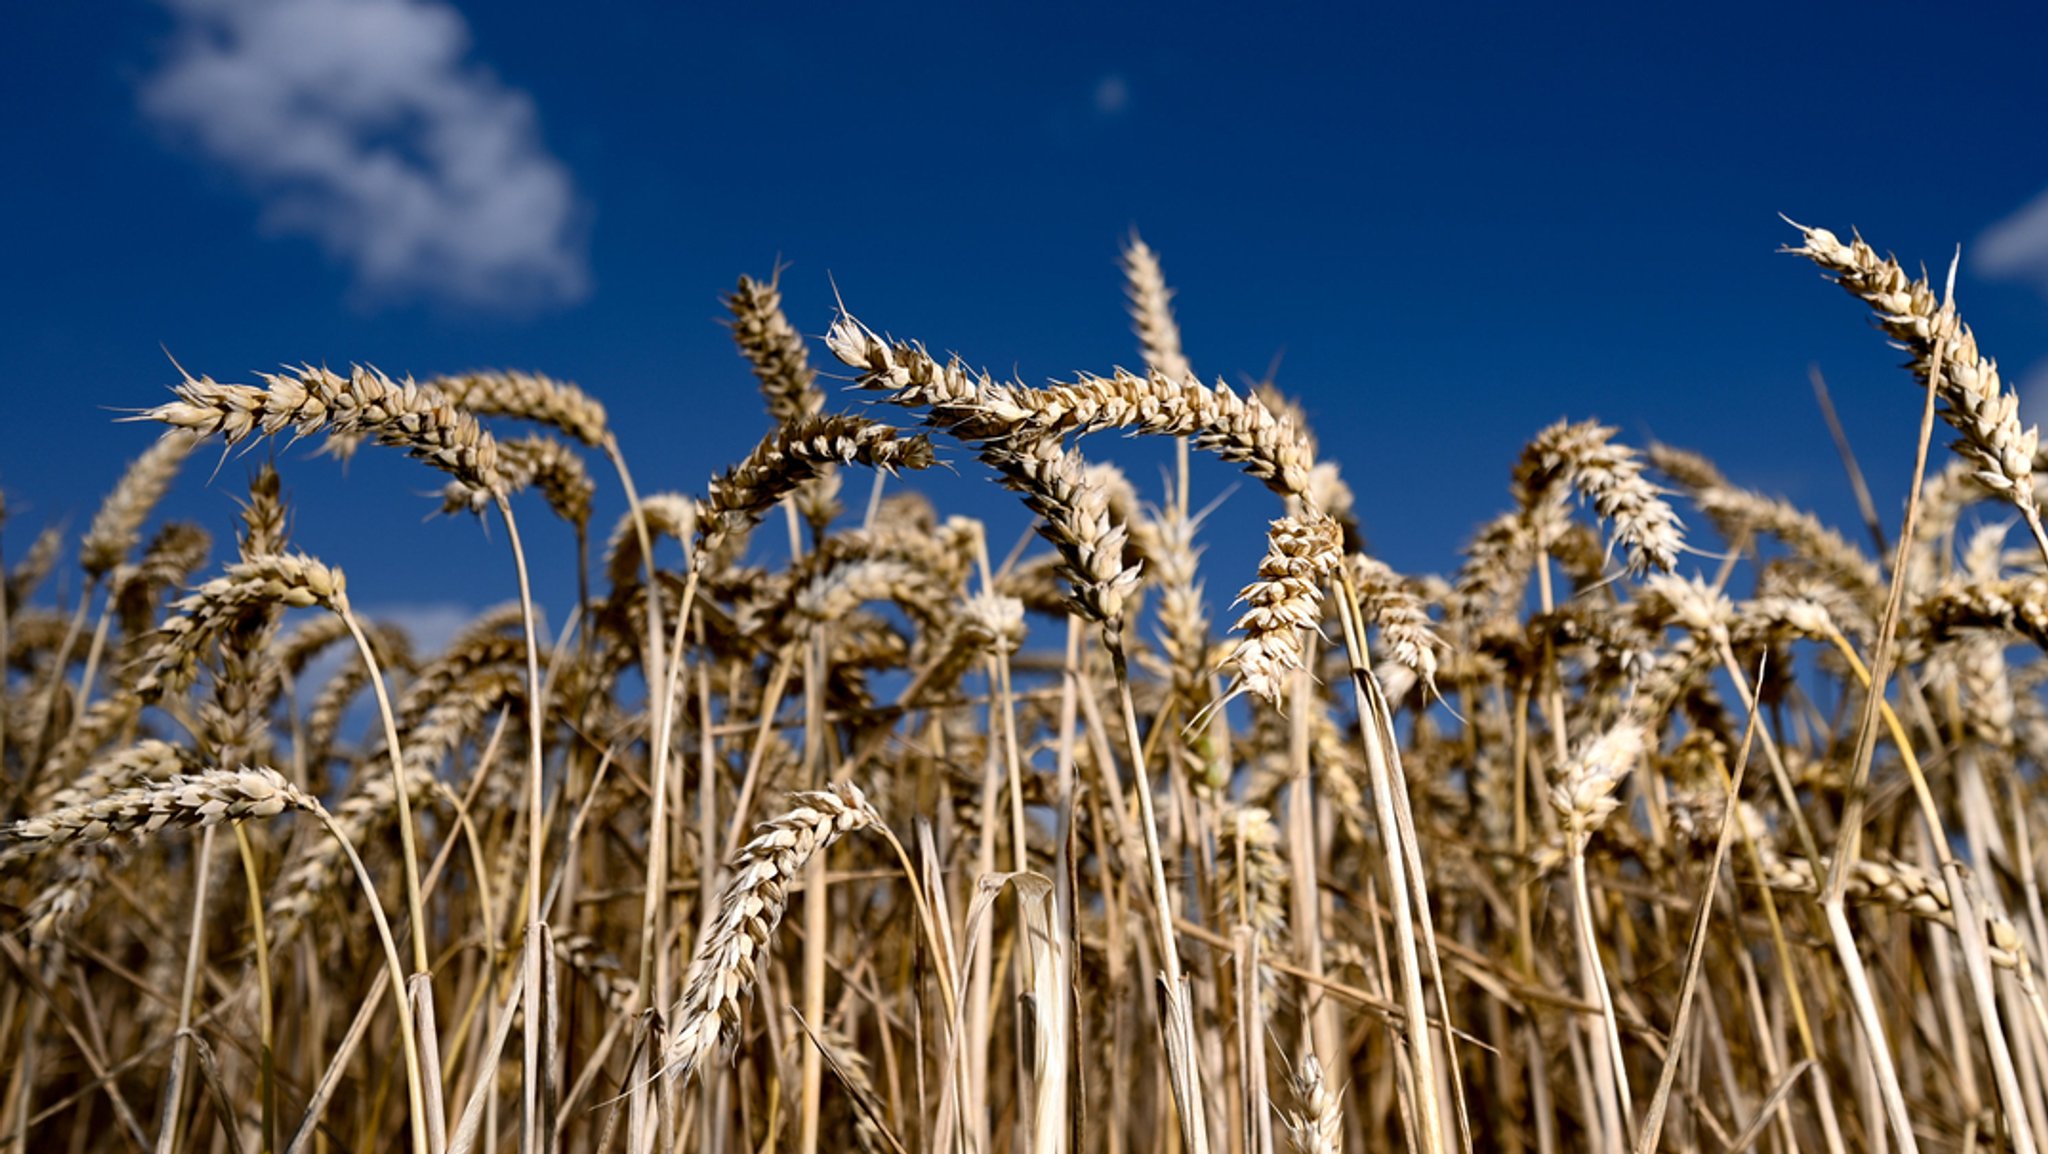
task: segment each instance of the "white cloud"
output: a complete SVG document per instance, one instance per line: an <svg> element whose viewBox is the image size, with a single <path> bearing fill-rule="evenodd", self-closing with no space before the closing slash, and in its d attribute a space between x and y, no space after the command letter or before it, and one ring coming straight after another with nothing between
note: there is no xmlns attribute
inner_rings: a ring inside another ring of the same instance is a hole
<svg viewBox="0 0 2048 1154"><path fill-rule="evenodd" d="M246 182L261 199L266 229L309 235L354 269L360 289L380 298L432 298L471 307L526 308L577 300L587 293L589 277L578 200L566 168L543 146L530 99L467 58L470 37L462 15L440 0L164 0L180 20L165 64L142 86L141 105L150 117Z"/></svg>
<svg viewBox="0 0 2048 1154"><path fill-rule="evenodd" d="M1097 112L1104 115L1115 115L1125 110L1129 103L1130 93L1127 81L1121 74L1111 74L1102 78L1094 88L1093 101Z"/></svg>
<svg viewBox="0 0 2048 1154"><path fill-rule="evenodd" d="M2024 206L1987 228L1978 238L1972 254L1973 264L1983 275L2026 282L2048 297L2048 190L2043 190ZM2021 419L2029 424L2048 424L2048 362L2036 362L2021 373L2016 387L2021 397Z"/></svg>
<svg viewBox="0 0 2048 1154"><path fill-rule="evenodd" d="M2029 281L2048 294L2048 190L2044 190L2015 212L1987 228L1978 238L1973 255L1976 266L1986 276Z"/></svg>

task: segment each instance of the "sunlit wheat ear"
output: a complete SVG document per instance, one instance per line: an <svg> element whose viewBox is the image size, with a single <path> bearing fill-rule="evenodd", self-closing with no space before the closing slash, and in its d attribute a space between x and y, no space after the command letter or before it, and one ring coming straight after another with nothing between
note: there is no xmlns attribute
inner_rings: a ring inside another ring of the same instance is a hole
<svg viewBox="0 0 2048 1154"><path fill-rule="evenodd" d="M280 374L260 374L264 386L222 384L208 377L187 378L172 389L177 400L140 412L134 419L157 421L234 445L252 437L288 432L297 437L320 433L367 436L426 462L473 488L489 491L498 486L496 441L478 425L475 417L448 402L440 393L409 382L398 383L378 370L356 366L347 378L325 369L306 365Z"/></svg>
<svg viewBox="0 0 2048 1154"><path fill-rule="evenodd" d="M199 440L189 432L167 432L132 462L122 479L98 509L80 545L80 564L90 578L100 579L123 563L137 544L142 527Z"/></svg>
<svg viewBox="0 0 2048 1154"><path fill-rule="evenodd" d="M863 418L843 415L809 416L777 428L746 458L713 481L699 520L699 556L713 552L726 537L753 524L779 501L831 465L856 463L887 472L924 469L936 462L928 437L921 435L904 437L897 428Z"/></svg>
<svg viewBox="0 0 2048 1154"><path fill-rule="evenodd" d="M1639 721L1626 718L1583 746L1571 759L1550 792L1549 803L1580 840L1598 828L1619 805L1614 792L1640 761L1647 744L1647 732Z"/></svg>
<svg viewBox="0 0 2048 1154"><path fill-rule="evenodd" d="M319 802L267 767L244 767L236 770L214 769L120 789L86 802L57 809L0 827L0 851L38 852L69 844L102 840L121 834L150 834L168 826L201 827L226 822L273 817L288 810L319 811Z"/></svg>
<svg viewBox="0 0 2048 1154"><path fill-rule="evenodd" d="M1910 863L1876 856L1857 860L1849 868L1844 895L1851 901L1882 906L1955 929L1955 914L1945 881ZM1763 882L1778 892L1817 896L1831 863L1824 859L1817 865L1795 853L1781 852L1764 823L1745 812L1744 820L1753 821ZM2023 970L2033 966L2023 936L2008 917L1986 910L1984 930L1992 963L2002 969Z"/></svg>
<svg viewBox="0 0 2048 1154"><path fill-rule="evenodd" d="M30 812L66 810L89 804L93 800L145 782L165 780L177 774L198 768L190 752L163 740L150 738L94 759L73 775L52 775L31 801ZM132 710L123 708L101 716L132 716ZM0 851L0 861L5 861L9 855Z"/></svg>
<svg viewBox="0 0 2048 1154"><path fill-rule="evenodd" d="M1317 628L1322 618L1322 584L1342 561L1341 533L1334 519L1310 513L1273 522L1268 550L1260 565L1258 578L1241 592L1238 600L1249 607L1236 624L1242 635L1225 664L1234 671L1243 689L1278 704L1289 672L1304 667L1305 653L1302 630Z"/></svg>
<svg viewBox="0 0 2048 1154"><path fill-rule="evenodd" d="M1173 378L1192 377L1192 368L1182 350L1181 334L1171 308L1172 293L1167 285L1156 253L1134 231L1123 249L1122 261L1130 312L1147 368Z"/></svg>
<svg viewBox="0 0 2048 1154"><path fill-rule="evenodd" d="M540 434L498 442L500 491L511 496L530 487L538 491L556 516L580 530L588 524L596 487L580 454L563 442ZM481 514L492 506L496 494L453 480L443 487L443 513L469 512Z"/></svg>
<svg viewBox="0 0 2048 1154"><path fill-rule="evenodd" d="M1524 508L1561 504L1572 491L1591 501L1597 512L1611 526L1611 548L1626 548L1630 573L1641 575L1653 568L1669 571L1675 566L1678 552L1684 547L1680 521L1657 488L1642 476L1643 468L1632 449L1613 441L1614 430L1591 421L1574 424L1563 421L1544 430L1527 446L1514 474L1517 492Z"/></svg>
<svg viewBox="0 0 2048 1154"><path fill-rule="evenodd" d="M2023 637L2048 650L2048 578L2029 576L1975 581L1950 580L1915 607L1914 615L1924 633L1937 640L1968 630L1999 630Z"/></svg>
<svg viewBox="0 0 2048 1154"><path fill-rule="evenodd" d="M1015 409L992 409L1012 422L1018 436L1055 436L1119 429L1142 434L1188 437L1192 445L1237 465L1282 496L1306 497L1314 461L1311 447L1293 421L1276 415L1258 398L1241 396L1224 383L1209 386L1192 377L1170 378L1157 372L1145 377L1121 371L1108 378L1084 375L1071 382L1038 389L1014 389L1003 398Z"/></svg>
<svg viewBox="0 0 2048 1154"><path fill-rule="evenodd" d="M753 369L770 417L778 423L787 423L820 412L826 397L815 385L816 374L810 365L804 339L784 314L778 276L765 283L748 276L740 277L735 289L724 298L734 341Z"/></svg>
<svg viewBox="0 0 2048 1154"><path fill-rule="evenodd" d="M664 492L642 495L640 505L652 543L665 536L687 544L695 538L698 504L691 498L680 493ZM630 586L642 580L642 553L632 514L628 512L620 517L607 541L605 556L605 572L614 589Z"/></svg>
<svg viewBox="0 0 2048 1154"><path fill-rule="evenodd" d="M857 370L858 386L887 393L890 404L927 410L928 423L968 442L980 442L1012 434L1026 413L1017 399L1020 388L998 382L985 373L970 372L956 357L941 364L919 344L886 340L844 312L835 319L826 336L826 345L842 363Z"/></svg>
<svg viewBox="0 0 2048 1154"><path fill-rule="evenodd" d="M1296 1109L1281 1112L1291 1154L1338 1154L1341 1150L1342 1120L1342 1094L1328 1085L1321 1065L1314 1053L1303 1055L1299 1064L1289 1072L1289 1082L1295 1101Z"/></svg>
<svg viewBox="0 0 2048 1154"><path fill-rule="evenodd" d="M63 549L66 538L63 526L51 524L40 531L25 554L6 575L7 603L14 608L20 606L33 596L50 573Z"/></svg>
<svg viewBox="0 0 2048 1154"><path fill-rule="evenodd" d="M1112 514L1108 491L1089 477L1081 456L1052 438L1024 442L1001 441L983 447L981 457L996 469L1004 485L1022 494L1027 506L1043 518L1038 532L1055 546L1063 562L1059 571L1071 588L1070 606L1087 620L1122 629L1128 594L1138 585L1139 569L1124 562L1129 526Z"/></svg>
<svg viewBox="0 0 2048 1154"><path fill-rule="evenodd" d="M730 875L719 896L716 916L694 952L685 992L668 1017L675 1030L663 1061L666 1074L687 1078L740 1033L742 1001L747 996L785 910L788 887L813 857L845 834L879 824L881 818L858 788L844 783L829 790L794 794L792 810L758 826L754 837L729 863Z"/></svg>
<svg viewBox="0 0 2048 1154"><path fill-rule="evenodd" d="M506 370L481 370L432 378L422 383L423 388L437 392L449 402L477 416L514 419L548 426L589 447L601 447L609 434L607 413L603 405L574 385L537 373Z"/></svg>
<svg viewBox="0 0 2048 1154"><path fill-rule="evenodd" d="M1696 455L1654 444L1647 453L1655 467L1676 479L1724 538L1733 543L1763 532L1776 537L1822 575L1841 584L1848 593L1870 605L1882 604L1885 587L1876 562L1816 517L1791 505L1729 484L1712 466Z"/></svg>
<svg viewBox="0 0 2048 1154"><path fill-rule="evenodd" d="M1286 948L1288 866L1281 853L1281 831L1264 807L1227 805L1221 816L1222 837L1218 849L1220 911L1224 925L1247 924L1260 936L1262 950L1283 954Z"/></svg>
<svg viewBox="0 0 2048 1154"><path fill-rule="evenodd" d="M1412 673L1430 693L1435 693L1439 651L1448 647L1437 635L1423 597L1387 565L1362 554L1354 554L1348 559L1360 598L1360 610L1367 622L1378 627L1383 655Z"/></svg>
<svg viewBox="0 0 2048 1154"><path fill-rule="evenodd" d="M2038 430L2021 424L2017 394L2004 389L1996 363L1980 353L1971 329L1959 319L1951 301L1939 300L1928 280L1911 278L1894 259L1883 258L1857 235L1846 245L1831 231L1794 224L1802 233L1802 244L1783 250L1809 259L1872 309L1885 331L1912 357L1911 368L1924 384L1938 372L1944 419L1961 434L1954 451L1974 465L1979 481L2012 502L2031 509L2033 460L2037 450ZM1943 360L1938 367L1933 362L1938 350Z"/></svg>
<svg viewBox="0 0 2048 1154"><path fill-rule="evenodd" d="M192 682L200 652L243 612L263 604L299 608L318 606L338 609L347 606L343 573L302 555L278 555L255 558L230 566L222 576L207 582L175 604L173 614L164 622L143 662L143 671L135 683L135 691L146 700L155 700L168 689L181 689Z"/></svg>

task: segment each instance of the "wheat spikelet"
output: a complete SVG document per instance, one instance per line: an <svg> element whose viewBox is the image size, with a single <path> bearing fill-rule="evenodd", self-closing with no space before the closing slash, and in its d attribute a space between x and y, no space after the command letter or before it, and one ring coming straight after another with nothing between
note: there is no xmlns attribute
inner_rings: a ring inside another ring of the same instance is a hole
<svg viewBox="0 0 2048 1154"><path fill-rule="evenodd" d="M2027 576L2013 578L1970 581L1950 580L1912 609L1920 626L1931 639L1939 640L1964 630L2004 630L2048 649L2048 578Z"/></svg>
<svg viewBox="0 0 2048 1154"><path fill-rule="evenodd" d="M1313 452L1292 421L1278 417L1258 398L1241 397L1224 382L1208 387L1192 377L1170 378L1157 372L1143 377L1120 370L1109 378L1084 375L1069 383L1012 392L1017 408L994 410L1012 421L1019 436L1053 436L1118 428L1144 434L1188 437L1192 445L1243 467L1246 472L1283 496L1307 497L1313 463Z"/></svg>
<svg viewBox="0 0 2048 1154"><path fill-rule="evenodd" d="M166 432L131 464L120 482L99 507L80 545L80 563L88 576L98 581L121 564L138 542L141 528L199 439L185 432Z"/></svg>
<svg viewBox="0 0 2048 1154"><path fill-rule="evenodd" d="M1147 520L1155 543L1147 550L1152 581L1159 590L1158 607L1159 643L1165 660L1171 693L1191 712L1208 699L1213 666L1210 657L1210 625L1204 587L1199 577L1199 562L1202 551L1193 540L1201 518L1183 517L1171 507L1156 518Z"/></svg>
<svg viewBox="0 0 2048 1154"><path fill-rule="evenodd" d="M1880 857L1864 857L1850 864L1844 895L1850 900L1878 905L1954 928L1955 919L1948 888L1940 879L1909 863ZM1780 852L1764 833L1758 840L1764 882L1775 890L1812 896L1821 893L1820 879L1826 878L1832 863L1825 858L1817 864L1796 854ZM2021 934L2009 919L1986 909L1985 927L1992 964L2008 969L2021 969L2030 966Z"/></svg>
<svg viewBox="0 0 2048 1154"><path fill-rule="evenodd" d="M1943 418L1962 435L1954 450L1975 467L1978 481L2024 509L2031 509L2033 460L2038 448L2038 430L2020 425L2017 394L2004 389L1995 361L1981 355L1970 327L1959 320L1952 302L1938 301L1928 280L1911 278L1894 259L1882 258L1857 235L1846 245L1828 230L1796 225L1802 235L1801 246L1784 250L1808 258L1873 310L1883 328L1911 357L1910 368L1925 383L1938 376ZM1939 351L1943 363L1932 363Z"/></svg>
<svg viewBox="0 0 2048 1154"><path fill-rule="evenodd" d="M826 570L796 590L790 604L801 626L800 637L820 625L842 618L865 601L890 600L903 608L924 633L935 635L944 630L948 590L922 568L896 559L855 560Z"/></svg>
<svg viewBox="0 0 2048 1154"><path fill-rule="evenodd" d="M921 345L886 340L849 315L840 314L827 332L826 345L844 365L858 370L856 382L860 387L888 392L889 403L926 410L926 422L972 444L1014 434L1024 412L1015 396L1022 391L995 381L985 373L971 373L956 357L941 366Z"/></svg>
<svg viewBox="0 0 2048 1154"><path fill-rule="evenodd" d="M1218 852L1220 921L1222 925L1247 924L1259 935L1264 953L1283 953L1286 948L1288 866L1281 855L1281 834L1269 811L1262 807L1227 805L1218 821L1225 836Z"/></svg>
<svg viewBox="0 0 2048 1154"><path fill-rule="evenodd" d="M145 739L131 746L93 760L77 773L49 773L30 807L36 812L73 809L88 804L97 798L130 788L139 783L163 779L197 768L188 752L170 743L157 739ZM98 719L120 717L122 712L116 707L103 712L89 711L88 717ZM100 728L101 721L93 720L92 728Z"/></svg>
<svg viewBox="0 0 2048 1154"><path fill-rule="evenodd" d="M71 848L56 858L26 910L24 921L31 947L44 952L66 937L91 906L106 875L127 859L122 847L104 842L89 842Z"/></svg>
<svg viewBox="0 0 2048 1154"><path fill-rule="evenodd" d="M0 827L0 851L41 852L62 845L101 840L120 834L150 834L168 826L201 827L226 822L273 817L288 810L319 811L319 802L267 767L243 767L235 770L213 769L117 790L80 804L59 808Z"/></svg>
<svg viewBox="0 0 2048 1154"><path fill-rule="evenodd" d="M205 565L211 548L211 537L205 530L188 523L174 522L163 525L135 563L118 566L109 577L111 611L120 629L121 643L111 669L122 679L130 675L143 642L154 626L160 594L189 584L192 575Z"/></svg>
<svg viewBox="0 0 2048 1154"><path fill-rule="evenodd" d="M1840 534L1822 523L1818 518L1787 503L1731 485L1712 464L1699 455L1661 445L1651 445L1647 455L1654 466L1677 481L1725 539L1733 545L1758 532L1775 536L1820 574L1839 583L1852 596L1870 605L1882 604L1885 585L1876 563Z"/></svg>
<svg viewBox="0 0 2048 1154"><path fill-rule="evenodd" d="M52 793L68 786L74 773L87 763L87 759L133 721L141 709L141 701L131 693L118 690L91 703L52 747L45 759L29 806L31 810L50 807Z"/></svg>
<svg viewBox="0 0 2048 1154"><path fill-rule="evenodd" d="M785 909L787 888L814 856L845 834L880 823L879 816L858 788L844 783L829 790L792 795L793 809L756 827L755 837L729 862L730 875L719 896L716 916L695 950L684 994L668 1015L674 1031L663 1062L664 1072L687 1079L723 1046L738 1038L742 1000L754 980L759 959L765 956Z"/></svg>
<svg viewBox="0 0 2048 1154"><path fill-rule="evenodd" d="M572 934L552 939L556 959L589 982L593 991L611 1013L624 1014L636 995L636 983L607 951L602 943L588 935Z"/></svg>
<svg viewBox="0 0 2048 1154"><path fill-rule="evenodd" d="M853 1137L860 1154L878 1154L891 1148L886 1144L879 1121L883 1105L874 1085L871 1065L866 1056L844 1032L828 1024L811 1029L808 1036L830 1060L831 1067L855 1103L850 1111Z"/></svg>

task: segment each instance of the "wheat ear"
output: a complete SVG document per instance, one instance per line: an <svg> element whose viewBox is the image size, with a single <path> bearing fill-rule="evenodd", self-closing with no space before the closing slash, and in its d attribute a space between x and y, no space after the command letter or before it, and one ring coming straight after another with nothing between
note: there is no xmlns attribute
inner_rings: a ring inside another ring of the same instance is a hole
<svg viewBox="0 0 2048 1154"><path fill-rule="evenodd" d="M843 835L881 823L879 815L857 787L843 783L828 790L793 794L793 809L756 827L755 835L728 864L728 879L721 891L713 920L695 950L684 993L668 1017L675 1028L664 1059L664 1072L686 1078L696 1072L722 1046L738 1039L742 1004L786 908L788 887L815 856Z"/></svg>
<svg viewBox="0 0 2048 1154"><path fill-rule="evenodd" d="M1953 448L1976 467L1979 480L2014 503L2038 526L2031 477L2038 440L2038 429L2021 426L2018 395L2004 387L1995 361L1982 355L1971 330L1958 316L1952 300L1939 300L1927 278L1912 279L1894 259L1882 257L1858 235L1845 244L1831 231L1794 224L1802 233L1802 244L1783 250L1807 258L1829 273L1838 284L1871 308L1884 330L1911 356L1910 368L1924 382L1935 380L1944 407L1940 415L1962 436Z"/></svg>

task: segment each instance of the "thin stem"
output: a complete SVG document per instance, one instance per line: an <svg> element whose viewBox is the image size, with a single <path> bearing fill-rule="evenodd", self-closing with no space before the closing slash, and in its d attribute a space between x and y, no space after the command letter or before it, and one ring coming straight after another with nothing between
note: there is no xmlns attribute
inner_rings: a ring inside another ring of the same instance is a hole
<svg viewBox="0 0 2048 1154"><path fill-rule="evenodd" d="M543 1032L553 1015L553 1007L547 1004L543 986L540 927L542 922L542 865L546 842L546 819L543 782L543 688L539 672L537 631L528 571L524 551L509 501L501 492L495 496L513 553L520 591L528 676L528 742L527 805L528 851L526 889L527 924L524 951L526 1026L523 1039L524 1051L522 1145L527 1154L535 1154L546 1140L546 1124L540 1116L545 1071L541 1065L540 1046Z"/></svg>
<svg viewBox="0 0 2048 1154"><path fill-rule="evenodd" d="M242 824L236 822L234 830L246 885L246 893L251 922L252 944L258 984L260 1063L260 1119L264 1150L275 1150L275 1095L274 1006L267 931L265 924L260 877L253 847Z"/></svg>
<svg viewBox="0 0 2048 1154"><path fill-rule="evenodd" d="M429 971L428 925L424 913L418 866L418 854L405 765L394 714L381 671L368 640L352 612L345 595L337 594L334 609L349 630L368 669L369 681L377 701L394 781L395 802L401 838L403 869L408 915L412 925L413 973L424 974Z"/></svg>

